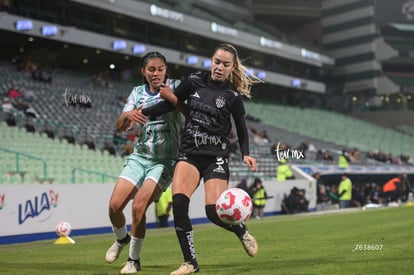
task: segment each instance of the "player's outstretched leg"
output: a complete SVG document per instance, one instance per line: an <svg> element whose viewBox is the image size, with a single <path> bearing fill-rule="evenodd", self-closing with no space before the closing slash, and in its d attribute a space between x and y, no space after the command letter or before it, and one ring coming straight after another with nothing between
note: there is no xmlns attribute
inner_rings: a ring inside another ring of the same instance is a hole
<svg viewBox="0 0 414 275"><path fill-rule="evenodd" d="M131 238L129 234L127 234L127 235L124 239L120 240L116 240L112 245L107 251L105 257L106 262L111 263L112 263L117 260L123 248L130 242Z"/></svg>
<svg viewBox="0 0 414 275"><path fill-rule="evenodd" d="M193 231L189 216L188 217L189 202L189 198L183 194L174 194L173 197L173 206L174 224L176 233L184 258L184 263L176 270L170 273L170 275L181 275L194 273L199 271L198 263L197 263L195 250L193 236Z"/></svg>
<svg viewBox="0 0 414 275"><path fill-rule="evenodd" d="M205 208L206 214L210 221L219 226L223 228L236 234L242 243L243 246L248 255L252 257L258 253L258 245L256 239L249 232L245 224L235 225L226 224L219 218L215 209L215 205L206 205Z"/></svg>

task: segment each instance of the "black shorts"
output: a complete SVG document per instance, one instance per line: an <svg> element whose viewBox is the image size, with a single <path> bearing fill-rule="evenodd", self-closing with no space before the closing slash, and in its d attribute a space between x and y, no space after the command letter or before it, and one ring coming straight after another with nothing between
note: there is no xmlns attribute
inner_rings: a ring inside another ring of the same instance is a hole
<svg viewBox="0 0 414 275"><path fill-rule="evenodd" d="M196 167L200 174L200 178L203 178L205 182L210 179L223 179L227 181L229 180L229 175L228 158L224 157L212 156L201 156L191 155L183 153L180 153L177 162L184 161Z"/></svg>

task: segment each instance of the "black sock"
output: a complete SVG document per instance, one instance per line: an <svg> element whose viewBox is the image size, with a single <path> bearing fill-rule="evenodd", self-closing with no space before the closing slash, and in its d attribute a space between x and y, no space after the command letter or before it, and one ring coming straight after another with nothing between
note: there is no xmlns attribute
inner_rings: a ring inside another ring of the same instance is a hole
<svg viewBox="0 0 414 275"><path fill-rule="evenodd" d="M140 263L140 259L135 259L137 260L131 259L129 256L127 261L133 261L139 263Z"/></svg>
<svg viewBox="0 0 414 275"><path fill-rule="evenodd" d="M198 267L195 250L193 238L193 232L192 227L188 213L189 205L189 198L183 194L175 194L173 197L173 209L174 223L176 234L178 238L185 262L190 262L196 267Z"/></svg>
<svg viewBox="0 0 414 275"><path fill-rule="evenodd" d="M128 244L130 242L131 238L129 234L127 234L127 236L121 240L116 240L119 242L117 243L124 244Z"/></svg>
<svg viewBox="0 0 414 275"><path fill-rule="evenodd" d="M240 238L243 236L246 231L247 230L245 225L244 224L238 225L230 225L223 222L219 217L215 209L215 205L211 204L212 205L206 205L205 208L206 214L209 220L215 224L225 229L234 233Z"/></svg>

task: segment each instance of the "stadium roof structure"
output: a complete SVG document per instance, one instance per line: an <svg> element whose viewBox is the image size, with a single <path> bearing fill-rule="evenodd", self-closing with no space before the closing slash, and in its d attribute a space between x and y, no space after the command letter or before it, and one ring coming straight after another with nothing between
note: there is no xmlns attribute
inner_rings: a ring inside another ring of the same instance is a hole
<svg viewBox="0 0 414 275"><path fill-rule="evenodd" d="M158 5L131 0L115 1L84 1L72 0L67 2L82 6L88 6L94 9L130 17L159 25L165 29L169 28L179 31L184 31L199 37L205 37L205 40L228 41L242 47L251 53L260 53L270 56L277 56L282 59L312 67L331 66L336 61L326 55L298 46L279 41L271 37L267 37L254 34L229 26L220 21L208 21L173 10L164 8ZM159 50L167 55L170 63L189 68L207 69L210 57L171 47L164 47L132 39L126 39L122 36L110 35L101 32L93 31L77 26L64 25L14 14L4 13L0 20L0 30L17 33L28 37L32 36L55 42L78 45L97 51L114 53L124 58L140 58L142 51ZM319 93L326 93L326 84L319 80L315 80L310 77L296 75L287 71L283 72L277 72L261 68L260 66L249 66L251 71L262 77L265 82L295 89ZM33 25L26 30L24 23ZM17 29L17 21L20 25L23 29ZM2 44L10 43L13 41L6 41ZM89 20L91 25L97 24ZM10 46L16 48L17 44ZM6 32L3 37L7 37ZM134 49L138 49L137 54Z"/></svg>
<svg viewBox="0 0 414 275"><path fill-rule="evenodd" d="M414 28L412 11L414 6L414 1L402 0L378 0L374 1L362 0L345 1L325 0L322 3L322 39L323 45L330 54L336 58L337 66L333 69L333 73L342 87L344 93L369 97L402 93L407 88L396 84L386 75L391 74L412 72L414 67L414 61L412 53L412 40Z"/></svg>

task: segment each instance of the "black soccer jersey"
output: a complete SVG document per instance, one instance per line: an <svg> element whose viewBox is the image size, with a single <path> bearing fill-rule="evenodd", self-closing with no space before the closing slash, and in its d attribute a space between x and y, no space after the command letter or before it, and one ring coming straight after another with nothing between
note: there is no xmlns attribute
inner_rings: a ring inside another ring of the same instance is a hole
<svg viewBox="0 0 414 275"><path fill-rule="evenodd" d="M181 133L180 152L196 155L219 156L223 156L227 157L229 154L229 143L228 136L232 128L231 121L231 115L235 123L236 128L242 155L249 155L249 142L247 129L244 118L245 112L242 96L230 81L213 81L209 71L192 74L175 89L175 94L180 101L185 102L188 110L186 115L185 126ZM159 115L160 109L149 108L142 111L146 115ZM167 110L165 104L162 109Z"/></svg>
<svg viewBox="0 0 414 275"><path fill-rule="evenodd" d="M181 142L180 151L188 154L222 156L229 156L229 143L228 136L232 128L231 121L231 116L233 116L243 156L249 154L248 148L248 135L244 117L245 113L242 96L229 81L213 81L209 72L203 72L190 75L181 85L176 88L175 93L179 100L186 103L188 110L184 129L181 136Z"/></svg>

